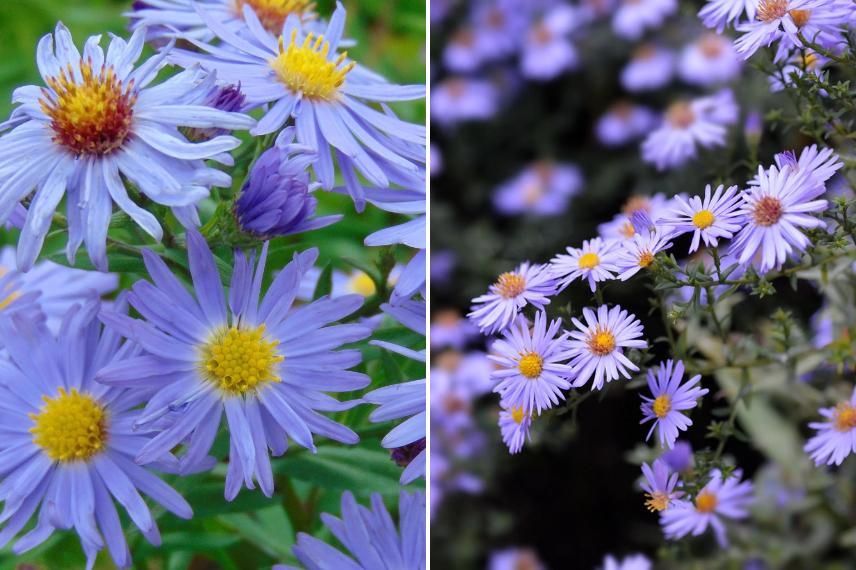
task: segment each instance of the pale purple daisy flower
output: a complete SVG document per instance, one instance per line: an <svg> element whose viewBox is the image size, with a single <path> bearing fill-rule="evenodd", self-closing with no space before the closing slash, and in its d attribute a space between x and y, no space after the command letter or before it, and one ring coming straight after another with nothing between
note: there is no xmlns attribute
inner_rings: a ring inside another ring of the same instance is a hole
<svg viewBox="0 0 856 570"><path fill-rule="evenodd" d="M645 139L642 144L642 156L645 161L654 164L659 171L681 166L697 156L697 147L711 148L724 146L727 132L726 126L735 123L738 117L739 110L730 89L725 89L714 95L700 98L690 101L677 101L667 109L662 125Z"/></svg>
<svg viewBox="0 0 856 570"><path fill-rule="evenodd" d="M557 293L556 284L549 265L524 263L514 270L500 275L496 283L490 286L488 293L472 300L474 304L468 317L475 322L483 333L491 334L504 330L510 325L525 306L531 305L540 310L550 302L549 298Z"/></svg>
<svg viewBox="0 0 856 570"><path fill-rule="evenodd" d="M98 383L94 379L104 368L121 367L139 357L139 346L122 340L112 329L102 327L98 320L99 303L96 299L71 307L64 316L58 335L54 335L42 324L19 314L0 321L0 341L8 354L0 373L4 433L0 445L2 480L0 498L4 503L0 544L5 545L27 526L36 511L35 523L11 548L17 556L43 543L58 529L72 529L78 535L86 558L86 569L93 568L98 551L106 547L117 566L125 568L133 564L115 503L119 503L148 542L160 546L161 538L154 516L141 495L146 494L165 509L186 520L192 517L191 507L172 487L134 461L135 454L151 440L154 430L137 427L141 407L154 392L145 385L131 391ZM178 461L168 451L154 467L173 472ZM123 311L127 308L121 296L115 310Z"/></svg>
<svg viewBox="0 0 856 570"><path fill-rule="evenodd" d="M747 508L752 502L753 487L750 481L740 481L743 472L738 469L728 478L723 481L721 472L717 469L711 472L711 479L699 492L692 501L680 499L675 501L671 507L660 514L661 525L667 538L678 539L688 535L698 536L707 530L708 526L712 527L720 547L727 548L728 542L723 519L741 519L749 516Z"/></svg>
<svg viewBox="0 0 856 570"><path fill-rule="evenodd" d="M668 509L674 500L678 499L684 495L683 491L675 490L679 485L679 474L673 471L662 458L655 460L650 467L646 462L641 467L645 480L640 484L646 495L645 507L652 512L659 512Z"/></svg>
<svg viewBox="0 0 856 570"><path fill-rule="evenodd" d="M630 380L630 372L635 372L640 369L626 357L623 349L630 348L644 349L648 346L646 341L642 340L643 328L639 320L632 314L618 306L609 309L606 305L601 305L596 312L589 308L583 308L584 323L574 317L572 321L577 330L571 332L570 351L574 380L572 385L576 388L584 385L593 377L592 389L601 389L605 381L617 380L621 376Z"/></svg>
<svg viewBox="0 0 856 570"><path fill-rule="evenodd" d="M144 249L143 256L152 281L137 281L128 297L142 320L106 311L101 318L122 335L139 343L148 353L102 369L97 380L109 385L154 387L157 391L136 420L136 426L154 425L170 411L183 410L182 416L139 450L136 459L141 465L156 461L180 443L190 440L181 461L181 472L186 472L207 458L224 414L229 428L229 459L225 488L225 499L233 500L243 485L254 489L254 478L266 497L273 494L273 476L269 454L280 456L288 449L288 438L314 452L313 433L350 445L360 440L353 431L317 412L349 410L361 400L339 402L325 392L349 392L366 387L370 381L364 374L348 370L362 361L359 349L337 350L340 346L363 340L371 331L361 324L332 324L355 312L363 302L362 296L323 297L309 304L293 307L301 279L319 255L315 248L299 254L277 274L264 295L261 291L268 246L266 242L256 263L254 255L248 259L242 251L236 252L229 293L225 295L214 255L198 231L187 230L189 267L195 296L173 275L161 258Z"/></svg>
<svg viewBox="0 0 856 570"><path fill-rule="evenodd" d="M452 77L431 86L431 119L443 125L450 125L464 121L485 120L494 116L498 110L500 102L500 94L495 84L488 80L474 78Z"/></svg>
<svg viewBox="0 0 856 570"><path fill-rule="evenodd" d="M659 230L636 233L632 239L621 242L621 248L615 263L619 271L618 279L625 281L641 270L647 268L654 260L656 254L672 247L669 237L662 234Z"/></svg>
<svg viewBox="0 0 856 570"><path fill-rule="evenodd" d="M607 112L598 119L595 129L598 140L605 146L614 147L621 146L637 139L645 135L656 126L658 120L656 113L647 107L625 102L619 102L611 107Z"/></svg>
<svg viewBox="0 0 856 570"><path fill-rule="evenodd" d="M705 26L709 28L715 28L717 32L721 33L727 25L738 20L745 14L746 20L750 21L755 19L755 15L758 4L758 0L708 0L699 12L699 16Z"/></svg>
<svg viewBox="0 0 856 570"><path fill-rule="evenodd" d="M432 315L430 329L430 341L432 349L438 350L446 348L461 350L472 340L479 337L478 330L471 321L462 317L458 310L446 308L435 311Z"/></svg>
<svg viewBox="0 0 856 570"><path fill-rule="evenodd" d="M499 186L494 192L493 201L496 208L501 213L510 215L528 213L537 216L552 216L564 213L571 198L582 189L583 181L582 174L577 166L569 163L555 163L548 161L540 161L526 168L515 177Z"/></svg>
<svg viewBox="0 0 856 570"><path fill-rule="evenodd" d="M384 105L382 112L369 105L425 98L424 85L395 85L347 59L347 53L338 53L347 15L340 2L322 34L303 29L299 16L290 13L279 36L270 35L249 5L243 5L243 14L249 33L246 37L240 36L199 8L198 13L220 40L217 45L190 40L201 51L176 49L169 54L170 61L187 68L198 66L215 71L222 81L241 84L249 108L269 106L263 116L251 131L252 135L264 135L278 131L293 117L295 122L297 141L314 149L319 155L312 167L323 188L332 190L336 179L333 162L337 163L346 187L359 212L364 207L365 199L357 177L358 172L373 185L385 188L402 173L415 175L426 161L426 130L424 125L411 124L398 118Z"/></svg>
<svg viewBox="0 0 856 570"><path fill-rule="evenodd" d="M521 452L525 442L530 438L530 430L533 418L531 413L525 411L522 406L511 407L502 402L501 404L502 408L499 414L498 424L500 428L503 441L508 448L511 455Z"/></svg>
<svg viewBox="0 0 856 570"><path fill-rule="evenodd" d="M843 166L843 162L833 149L827 148L820 150L815 144L803 148L798 158L794 151L787 151L774 155L776 165L781 169L788 167L796 171L806 171L815 185L825 189L824 185ZM750 185L758 185L757 178L749 182Z"/></svg>
<svg viewBox="0 0 856 570"><path fill-rule="evenodd" d="M525 321L503 333L503 338L495 341L489 358L497 364L497 368L490 377L498 382L493 391L500 394L503 401L510 408L522 407L527 413L541 412L558 404L559 400L565 400L562 390L570 388L571 367L564 363L569 357L568 333L560 333L561 319L551 321L548 328L546 312L540 311L536 314L534 325L531 329Z"/></svg>
<svg viewBox="0 0 856 570"><path fill-rule="evenodd" d="M739 76L742 68L742 60L738 57L732 42L726 37L713 33L706 33L693 42L685 46L681 53L678 64L678 74L683 81L692 85L707 86L731 81Z"/></svg>
<svg viewBox="0 0 856 570"><path fill-rule="evenodd" d="M610 221L598 226L598 235L605 240L626 240L631 239L636 235L637 231L631 219L640 212L645 213L649 219L655 223L663 217L669 210L673 199L668 198L662 193L657 193L651 196L636 194L630 196L622 207L621 212Z"/></svg>
<svg viewBox="0 0 856 570"><path fill-rule="evenodd" d="M444 48L443 53L443 62L446 68L455 73L468 73L476 71L482 63L483 59L477 43L477 38L475 32L471 26L463 26L456 31L449 39Z"/></svg>
<svg viewBox="0 0 856 570"><path fill-rule="evenodd" d="M532 16L531 5L517 0L480 0L472 3L473 8L470 19L475 32L477 45L483 61L487 62L500 60L510 55L518 50L523 36Z"/></svg>
<svg viewBox="0 0 856 570"><path fill-rule="evenodd" d="M619 7L614 12L612 20L612 28L617 35L625 39L632 40L639 39L646 30L656 28L662 25L666 19L677 11L678 5L677 0L622 0Z"/></svg>
<svg viewBox="0 0 856 570"><path fill-rule="evenodd" d="M650 560L642 554L636 554L627 556L620 560L611 555L607 555L604 560L601 570L651 570L652 566Z"/></svg>
<svg viewBox="0 0 856 570"><path fill-rule="evenodd" d="M558 280L559 289L564 289L572 282L577 279L587 280L592 292L596 291L597 282L615 279L619 270L617 262L620 246L620 242L613 240L604 240L598 237L590 240L585 240L581 248L566 247L567 254L558 254L550 262L553 276Z"/></svg>
<svg viewBox="0 0 856 570"><path fill-rule="evenodd" d="M708 393L708 389L697 387L702 375L696 375L681 385L685 369L683 361L668 360L660 364L655 374L654 369L649 369L647 375L648 384L652 397L641 396L643 401L641 409L644 416L640 423L654 422L646 437L648 440L656 427L660 446L671 449L678 437L680 431L685 431L693 423L683 412L697 406L697 400Z"/></svg>
<svg viewBox="0 0 856 570"><path fill-rule="evenodd" d="M641 92L655 90L665 86L673 77L675 66L675 56L670 50L651 44L645 44L635 50L631 60L621 71L620 78L622 86L629 92Z"/></svg>
<svg viewBox="0 0 856 570"><path fill-rule="evenodd" d="M522 569L531 570L547 570L541 561L535 551L529 548L522 548L514 547L492 553L489 561L488 570L518 570Z"/></svg>
<svg viewBox="0 0 856 570"><path fill-rule="evenodd" d="M711 195L711 185L706 185L704 198L693 196L688 199L678 195L673 210L659 222L664 225L673 229L673 236L693 232L693 237L688 253L696 252L702 240L707 247L717 247L719 238L729 239L742 228L745 215L741 209L742 203L741 195L737 186L732 186L726 189L720 184Z"/></svg>
<svg viewBox="0 0 856 570"><path fill-rule="evenodd" d="M759 166L756 185L750 186L742 195L744 202L742 211L745 217L743 227L732 242L729 253L735 255L741 265L749 265L759 255L757 268L761 273L780 267L793 253L804 251L810 244L809 238L800 230L825 226L824 222L810 213L826 210L827 200L817 199L825 190L824 186L815 184L810 171L802 169L798 171L788 166L780 169L773 165L767 170Z"/></svg>
<svg viewBox="0 0 856 570"><path fill-rule="evenodd" d="M113 36L106 53L99 44L101 36L89 37L81 54L64 24L58 23L54 33L42 37L37 48L37 65L47 87L25 86L14 91L13 102L20 104L0 130L12 129L0 138L0 170L4 181L0 189L0 223L5 223L21 201L33 194L18 246L18 267L25 271L32 267L51 225L53 213L65 195L69 232L66 253L71 264L80 245L84 243L92 263L101 271L107 271L106 238L114 203L151 236L159 240L163 230L155 216L135 203L129 196L123 178L133 183L141 193L156 203L171 207L185 226L196 222L195 204L208 196L210 186L230 187L230 175L205 165L204 159L231 165L233 159L226 153L240 145L240 140L229 135L193 144L180 132L178 127L248 129L256 123L251 117L203 106L216 78L193 71L178 74L152 88L147 88L161 70L167 50L134 68L145 44L142 29L127 41Z"/></svg>
<svg viewBox="0 0 856 570"><path fill-rule="evenodd" d="M840 465L850 453L856 452L856 390L855 388L849 400L840 402L835 407L821 408L818 412L828 421L808 423L810 428L817 430L817 434L810 439L803 448L809 454L816 465L829 464Z"/></svg>
<svg viewBox="0 0 856 570"><path fill-rule="evenodd" d="M522 76L527 78L542 81L550 80L562 73L571 70L577 66L579 59L577 50L568 35L579 26L577 10L571 6L559 5L549 11L531 25L521 49L520 62Z"/></svg>

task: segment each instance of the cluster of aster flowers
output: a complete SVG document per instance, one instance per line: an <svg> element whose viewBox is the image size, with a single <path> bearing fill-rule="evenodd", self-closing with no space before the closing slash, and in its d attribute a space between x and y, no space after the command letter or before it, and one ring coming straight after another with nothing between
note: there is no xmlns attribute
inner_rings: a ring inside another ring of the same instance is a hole
<svg viewBox="0 0 856 570"><path fill-rule="evenodd" d="M72 529L79 537L89 569L104 548L119 568L133 565L118 506L150 544L162 542L156 521L144 495L177 517L192 518L193 507L157 473L183 476L212 471L224 456L214 446L219 434L226 434L225 500L232 501L245 486L272 497L276 483L271 459L286 454L292 444L317 453L320 438L351 446L361 438L337 413L372 404L371 422L398 422L380 443L401 468L402 485L425 476L426 388L424 379L379 387L361 370L362 345L385 318L424 337L426 304L425 127L400 120L386 103L424 98L424 85L398 86L348 58L344 7L339 3L327 21L319 18L313 2L219 1L145 0L132 5L130 39L112 36L107 47L94 35L80 49L62 22L37 44L36 63L44 84L19 87L11 97L17 107L0 127L4 179L0 193L0 221L20 229L16 250L4 248L0 329L3 424L0 541L19 555L45 542L55 530ZM347 553L301 533L292 557L307 567L425 568L425 495L418 490L401 492L398 528L378 495L372 495L370 508L358 505L350 491L342 495L342 518L321 517ZM319 249L289 247L284 257L276 238L312 231L341 221L343 214L316 216L319 188L349 195L359 213L369 204L408 219L365 237L365 246L387 246L376 271L364 270L345 288L332 288L332 271L315 269ZM51 228L67 232L66 256L72 267L82 244L93 272L38 260ZM374 339L376 347L424 363L425 350ZM129 282L115 273L118 250L144 279ZM393 272L395 246L407 252L407 261ZM252 149L243 148L235 131L249 131ZM140 62L147 41L157 52ZM302 293L314 273L314 295Z"/></svg>

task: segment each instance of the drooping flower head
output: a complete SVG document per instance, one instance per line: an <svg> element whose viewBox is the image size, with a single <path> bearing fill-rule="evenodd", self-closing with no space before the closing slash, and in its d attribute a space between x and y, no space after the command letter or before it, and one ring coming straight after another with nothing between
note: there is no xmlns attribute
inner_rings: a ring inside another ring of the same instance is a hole
<svg viewBox="0 0 856 570"><path fill-rule="evenodd" d="M573 323L577 330L570 332L571 340L569 344L574 378L573 387L583 386L593 377L592 389L601 389L604 383L623 377L629 379L631 371L635 372L640 369L624 355L624 348L647 349L647 342L642 340L643 328L639 320L618 305L610 309L605 305L601 305L596 312L589 308L583 309L584 323L574 317Z"/></svg>
<svg viewBox="0 0 856 570"><path fill-rule="evenodd" d="M119 366L138 355L140 349L98 323L99 302L95 299L72 307L65 313L58 335L53 335L43 324L19 314L0 322L0 341L9 355L0 372L4 434L0 446L2 479L0 498L4 503L0 543L7 544L35 517L35 526L11 548L18 555L43 543L57 529L73 529L79 537L90 569L100 549L107 548L118 567L131 566L131 558L115 503L121 504L136 527L151 544L160 545L160 533L142 493L179 517L190 518L193 510L179 494L150 471L134 463L134 456L153 436L152 430L134 427L142 411L138 408L153 392L143 387L133 390L105 386L94 381L103 368ZM167 452L155 467L172 470L176 459ZM120 298L116 310L124 311L126 303Z"/></svg>
<svg viewBox="0 0 856 570"><path fill-rule="evenodd" d="M652 512L659 512L668 509L674 499L678 499L683 496L684 492L676 489L679 482L679 474L671 470L668 464L661 458L654 461L650 467L646 462L641 467L645 480L640 484L645 493L646 498L645 507Z"/></svg>
<svg viewBox="0 0 856 570"><path fill-rule="evenodd" d="M688 199L677 195L674 207L660 222L665 226L673 228L674 236L694 232L689 253L696 252L702 240L707 247L717 247L719 238L729 239L741 229L745 216L741 209L742 199L736 185L726 189L720 184L711 195L711 185L706 185L704 198L693 196Z"/></svg>
<svg viewBox="0 0 856 570"><path fill-rule="evenodd" d="M835 407L821 408L818 412L827 420L822 422L812 422L808 426L818 431L807 443L804 448L817 465L828 464L840 465L850 453L856 452L856 388L849 399L838 403Z"/></svg>
<svg viewBox="0 0 856 570"><path fill-rule="evenodd" d="M508 448L510 454L515 454L521 451L526 440L530 437L529 433L533 418L531 413L526 412L522 406L510 407L501 403L502 408L499 413L499 418L498 423L500 428L503 441Z"/></svg>
<svg viewBox="0 0 856 570"><path fill-rule="evenodd" d="M604 240L600 238L593 239L584 241L581 248L566 248L567 254L560 254L554 257L550 263L554 277L559 281L559 288L563 289L576 279L587 280L593 293L596 289L598 282L614 279L619 270L616 264L620 248L619 242L615 240Z"/></svg>
<svg viewBox="0 0 856 570"><path fill-rule="evenodd" d="M156 240L163 232L155 216L132 201L125 186L126 179L151 201L171 207L182 222L189 225L196 221L195 204L208 195L210 186L230 186L230 176L205 164L207 158L230 165L232 161L227 153L241 143L232 136L220 136L193 144L179 131L179 127L237 129L248 129L256 123L249 117L204 106L203 102L216 78L201 76L197 69L178 74L150 89L168 50L135 67L144 47L143 31L138 31L127 41L114 36L106 53L99 45L100 35L89 38L81 55L64 25L58 23L55 32L42 37L37 49L37 64L47 87L25 86L15 90L14 101L19 104L1 130L12 129L0 139L0 171L5 179L0 189L0 223L5 223L19 203L34 192L18 245L18 267L25 271L31 267L41 248L59 202L66 196L69 237L66 252L71 262L82 242L96 268L107 271L106 237L114 203Z"/></svg>
<svg viewBox="0 0 856 570"><path fill-rule="evenodd" d="M611 555L606 556L601 570L651 570L652 566L650 560L642 554L630 555L620 560Z"/></svg>
<svg viewBox="0 0 856 570"><path fill-rule="evenodd" d="M672 245L668 237L663 236L661 232L655 229L654 231L645 231L636 233L632 239L621 242L621 248L616 260L619 273L618 278L623 281L628 279L641 270L650 266L659 252L669 249Z"/></svg>
<svg viewBox="0 0 856 570"><path fill-rule="evenodd" d="M362 360L359 350L335 350L341 346L364 339L371 330L360 324L333 324L354 312L364 300L358 295L319 299L299 307L293 306L302 275L316 262L317 249L299 253L276 276L265 294L261 292L268 245L264 244L258 263L237 251L228 296L224 293L214 256L198 231L187 231L189 265L194 294L189 293L158 256L146 250L143 255L152 282L137 281L128 299L143 319L107 312L101 317L121 334L139 343L148 353L100 370L97 380L113 386L155 386L157 390L135 422L139 426L151 425L172 410L182 410L182 416L138 451L136 459L141 465L159 460L178 444L189 440L180 465L182 473L192 469L208 455L225 411L230 444L225 496L231 501L244 485L254 489L254 478L265 495L273 494L273 478L268 454L281 455L288 449L288 439L315 452L314 433L352 445L359 440L354 432L317 412L348 410L359 401L339 402L324 392L347 392L364 388L370 381L364 374L348 370Z"/></svg>
<svg viewBox="0 0 856 570"><path fill-rule="evenodd" d="M697 404L697 400L708 393L707 389L697 387L702 375L696 375L681 385L685 368L682 361L668 360L660 364L655 374L653 369L648 370L648 384L652 397L642 396L643 403L641 407L644 417L640 423L654 422L646 438L648 440L656 427L661 447L672 448L680 432L692 425L692 421L681 412L694 408Z"/></svg>
<svg viewBox="0 0 856 570"><path fill-rule="evenodd" d="M488 293L472 300L474 304L468 317L476 323L484 334L492 334L507 329L523 308L530 304L540 310L550 302L549 297L556 294L556 284L549 266L524 262L513 271L501 274L496 282L490 286Z"/></svg>
<svg viewBox="0 0 856 570"><path fill-rule="evenodd" d="M493 195L493 202L497 210L503 214L514 215L527 213L536 216L552 216L564 213L567 209L570 199L581 190L583 183L582 175L578 167L569 163L555 163L547 161L540 161L526 168L515 177L496 188Z"/></svg>

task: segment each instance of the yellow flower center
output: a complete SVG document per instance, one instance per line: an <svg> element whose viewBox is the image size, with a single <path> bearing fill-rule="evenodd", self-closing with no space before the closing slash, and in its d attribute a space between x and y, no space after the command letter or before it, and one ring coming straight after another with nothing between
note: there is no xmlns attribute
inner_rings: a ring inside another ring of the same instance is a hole
<svg viewBox="0 0 856 570"><path fill-rule="evenodd" d="M344 64L348 54L344 52L333 61L327 59L330 47L329 42L325 41L323 35L308 34L302 45L298 46L296 42L297 30L292 32L289 45L286 50L283 37L279 36L279 54L269 62L279 78L289 89L310 99L328 101L336 99L347 74L356 64L352 62Z"/></svg>
<svg viewBox="0 0 856 570"><path fill-rule="evenodd" d="M530 379L537 378L541 373L543 369L543 360L540 355L531 352L521 356L518 367L523 376Z"/></svg>
<svg viewBox="0 0 856 570"><path fill-rule="evenodd" d="M848 402L843 402L837 405L834 414L834 426L837 431L842 432L849 431L856 428L856 408Z"/></svg>
<svg viewBox="0 0 856 570"><path fill-rule="evenodd" d="M620 234L627 239L633 238L636 232L635 228L630 221L627 221L620 227L619 232Z"/></svg>
<svg viewBox="0 0 856 570"><path fill-rule="evenodd" d="M592 269L597 266L600 262L599 257L594 253L589 252L584 254L580 256L578 261L578 265L580 269Z"/></svg>
<svg viewBox="0 0 856 570"><path fill-rule="evenodd" d="M93 71L91 61L80 61L82 81L78 84L71 66L61 70L59 76L47 79L47 84L54 92L43 88L40 104L42 110L51 120L51 127L54 133L53 142L63 146L77 156L101 156L109 154L122 147L130 135L133 119L133 108L136 102L136 95L132 81L125 87L116 76L112 68L103 66L97 74Z"/></svg>
<svg viewBox="0 0 856 570"><path fill-rule="evenodd" d="M714 511L717 506L718 502L716 495L705 491L700 493L696 498L695 501L696 510L701 513L709 513Z"/></svg>
<svg viewBox="0 0 856 570"><path fill-rule="evenodd" d="M653 493L645 493L648 498L645 503L648 510L652 512L661 511L665 510L669 505L669 496L665 493L657 491Z"/></svg>
<svg viewBox="0 0 856 570"><path fill-rule="evenodd" d="M754 204L753 217L755 222L760 226L766 227L771 226L777 223L783 214L783 207L781 201L777 198L770 196L764 196Z"/></svg>
<svg viewBox="0 0 856 570"><path fill-rule="evenodd" d="M512 418L517 424L521 424L525 416L526 415L522 406L512 408L511 412Z"/></svg>
<svg viewBox="0 0 856 570"><path fill-rule="evenodd" d="M55 461L69 462L74 461L86 461L105 449L108 437L107 426L107 413L104 407L90 395L82 394L75 389L68 392L63 388L59 388L57 397L41 396L45 404L38 413L28 415L36 424L29 430L33 435L33 442L40 447L49 458Z"/></svg>
<svg viewBox="0 0 856 570"><path fill-rule="evenodd" d="M654 401L652 407L653 412L656 417L661 418L665 417L671 409L671 400L669 396L664 394L657 397Z"/></svg>
<svg viewBox="0 0 856 570"><path fill-rule="evenodd" d="M810 18L811 10L805 9L791 9L789 13L795 25L799 28L801 28L807 24Z"/></svg>
<svg viewBox="0 0 856 570"><path fill-rule="evenodd" d="M289 15L294 14L302 19L310 19L314 13L315 5L314 0L236 0L235 8L238 14L242 14L243 6L247 5L251 7L267 30L276 35L281 33L284 23Z"/></svg>
<svg viewBox="0 0 856 570"><path fill-rule="evenodd" d="M234 326L217 332L211 338L202 348L201 366L203 375L223 392L229 395L242 395L254 390L266 382L279 382L280 378L276 374L276 365L284 359L277 351L279 342L265 338L265 324L253 329L241 329Z"/></svg>
<svg viewBox="0 0 856 570"><path fill-rule="evenodd" d="M692 222L698 229L703 230L711 226L715 222L715 217L713 213L709 210L701 210L692 216Z"/></svg>
<svg viewBox="0 0 856 570"><path fill-rule="evenodd" d="M643 268L647 268L654 260L654 254L650 251L643 251L639 256L638 265Z"/></svg>
<svg viewBox="0 0 856 570"><path fill-rule="evenodd" d="M500 275L495 286L500 295L505 298L514 298L521 294L525 291L526 283L524 277L516 273L511 272L507 272Z"/></svg>
<svg viewBox="0 0 856 570"><path fill-rule="evenodd" d="M766 22L770 22L782 18L788 11L788 0L760 0L756 13L756 17L759 21Z"/></svg>
<svg viewBox="0 0 856 570"><path fill-rule="evenodd" d="M372 278L364 272L359 272L349 279L348 285L350 290L365 297L371 297L376 291L376 286Z"/></svg>
<svg viewBox="0 0 856 570"><path fill-rule="evenodd" d="M598 329L589 337L588 344L591 352L598 356L604 356L612 352L615 347L615 337L610 331Z"/></svg>

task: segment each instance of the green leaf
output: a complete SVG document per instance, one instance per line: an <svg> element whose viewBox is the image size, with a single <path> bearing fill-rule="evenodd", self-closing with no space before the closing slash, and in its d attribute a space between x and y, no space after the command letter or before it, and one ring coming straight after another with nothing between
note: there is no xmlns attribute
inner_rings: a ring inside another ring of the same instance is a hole
<svg viewBox="0 0 856 570"><path fill-rule="evenodd" d="M357 494L360 490L377 492L387 495L397 494L400 489L399 481L401 470L391 460L387 451L382 448L377 440L366 440L361 445L370 445L372 448L356 447L349 448L328 446L319 447L317 454L305 453L297 454L274 462L275 471L299 480L307 481L324 488L340 491L351 490Z"/></svg>
<svg viewBox="0 0 856 570"><path fill-rule="evenodd" d="M332 292L332 262L328 262L324 267L319 277L313 296L313 300L316 300L323 296L328 295Z"/></svg>

